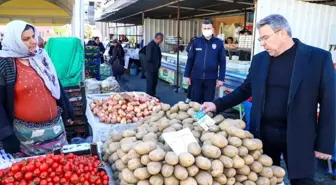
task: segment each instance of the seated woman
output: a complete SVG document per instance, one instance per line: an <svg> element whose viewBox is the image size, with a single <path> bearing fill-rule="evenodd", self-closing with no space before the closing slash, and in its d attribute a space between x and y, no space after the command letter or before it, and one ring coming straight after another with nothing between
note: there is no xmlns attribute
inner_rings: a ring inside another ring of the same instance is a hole
<svg viewBox="0 0 336 185"><path fill-rule="evenodd" d="M23 21L12 21L6 26L4 34L3 47L0 53L0 140L3 149L9 153L14 153L21 152L27 156L41 155L52 152L53 149L61 147L67 143L64 122L67 121L71 123L74 117L72 108L59 81L53 64L46 51L38 47L38 32L34 26Z"/></svg>

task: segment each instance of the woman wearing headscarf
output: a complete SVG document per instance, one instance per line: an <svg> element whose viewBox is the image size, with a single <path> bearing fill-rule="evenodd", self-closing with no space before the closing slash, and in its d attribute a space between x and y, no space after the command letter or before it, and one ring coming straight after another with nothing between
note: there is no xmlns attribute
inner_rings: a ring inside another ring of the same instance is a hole
<svg viewBox="0 0 336 185"><path fill-rule="evenodd" d="M0 54L0 140L5 151L11 153L21 152L28 156L39 155L49 153L54 149L67 144L64 126L64 121L72 122L73 118L73 110L58 79L56 72L51 60L45 50L41 49L37 46L38 40L37 31L34 26L23 21L12 21L6 26L2 43L3 47Z"/></svg>
<svg viewBox="0 0 336 185"><path fill-rule="evenodd" d="M110 58L109 63L111 64L112 68L113 76L117 79L115 80L119 81L121 76L124 72L124 58L125 54L123 49L122 47L118 42L118 40L114 40L113 43L114 44L110 47L109 54Z"/></svg>

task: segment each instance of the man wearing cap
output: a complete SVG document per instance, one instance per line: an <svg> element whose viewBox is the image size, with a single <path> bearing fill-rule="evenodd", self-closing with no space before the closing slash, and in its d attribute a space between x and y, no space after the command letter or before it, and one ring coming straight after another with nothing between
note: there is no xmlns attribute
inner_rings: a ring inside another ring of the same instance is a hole
<svg viewBox="0 0 336 185"><path fill-rule="evenodd" d="M163 39L163 34L161 33L156 33L155 37L152 41L147 44L145 55L146 55L145 68L146 77L147 87L146 93L152 96L156 96L156 88L158 80L158 72L161 65L161 60L162 56L160 47L158 46L162 43Z"/></svg>
<svg viewBox="0 0 336 185"><path fill-rule="evenodd" d="M189 52L186 66L184 76L188 85L192 85L192 96L191 94L192 101L197 101L195 102L201 103L209 101L213 101L216 89L222 86L224 81L226 66L226 55L224 46L223 41L213 36L214 28L212 22L207 20L202 23L202 30L203 36L198 38L193 41Z"/></svg>

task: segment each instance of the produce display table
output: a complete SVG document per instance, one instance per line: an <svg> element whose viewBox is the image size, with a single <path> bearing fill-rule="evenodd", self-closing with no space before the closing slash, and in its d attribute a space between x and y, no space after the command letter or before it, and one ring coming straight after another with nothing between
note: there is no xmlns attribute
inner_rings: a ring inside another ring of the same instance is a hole
<svg viewBox="0 0 336 185"><path fill-rule="evenodd" d="M98 117L95 117L93 113L90 108L90 105L94 98L95 99L105 99L115 93L110 93L108 94L103 94L89 95L86 97L87 101L86 112L87 119L92 129L93 138L93 142L105 141L109 138L111 134L121 132L125 130L130 129L135 127L135 124L106 124L99 121Z"/></svg>

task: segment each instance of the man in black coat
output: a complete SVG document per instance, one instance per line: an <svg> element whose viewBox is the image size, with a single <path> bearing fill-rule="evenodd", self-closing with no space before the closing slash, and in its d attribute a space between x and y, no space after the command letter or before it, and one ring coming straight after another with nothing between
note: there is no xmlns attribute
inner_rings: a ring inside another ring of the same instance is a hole
<svg viewBox="0 0 336 185"><path fill-rule="evenodd" d="M310 46L304 44L297 39L292 38L290 26L285 18L280 15L270 15L260 21L257 25L259 32L259 40L261 45L266 51L260 53L254 56L250 67L248 76L243 83L230 94L214 101L213 103L207 102L202 105L202 108L205 112L214 111L220 112L239 104L252 96L253 102L251 113L251 120L250 131L257 137L263 141L263 151L273 159L274 165L280 165L280 156L283 155L287 164L289 176L292 185L308 185L315 184L314 176L315 168L315 157L321 159L327 160L331 158L335 141L335 125L336 121L335 96L335 71L330 53L324 50ZM319 119L317 116L317 111L318 103L320 106Z"/></svg>
<svg viewBox="0 0 336 185"><path fill-rule="evenodd" d="M152 96L156 96L156 88L158 81L158 72L161 65L161 61L162 57L161 50L159 46L162 43L163 39L163 34L161 33L157 33L152 41L148 43L147 47L146 48L146 54L145 69L147 85L147 91L146 93Z"/></svg>

